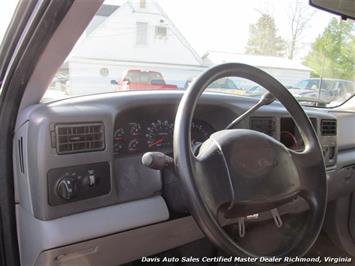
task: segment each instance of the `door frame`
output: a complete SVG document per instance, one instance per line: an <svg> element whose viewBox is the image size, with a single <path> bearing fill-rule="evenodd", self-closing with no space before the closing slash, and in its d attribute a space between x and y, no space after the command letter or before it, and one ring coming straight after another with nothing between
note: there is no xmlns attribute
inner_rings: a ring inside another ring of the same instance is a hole
<svg viewBox="0 0 355 266"><path fill-rule="evenodd" d="M5 35L4 40L0 49L0 122L1 127L0 134L0 265L20 265L18 243L16 225L16 219L15 206L16 202L14 189L13 160L13 139L18 111L26 86L32 74L34 68L36 64L53 34L73 4L74 0L57 1L55 0L22 0L19 3L9 27Z"/></svg>

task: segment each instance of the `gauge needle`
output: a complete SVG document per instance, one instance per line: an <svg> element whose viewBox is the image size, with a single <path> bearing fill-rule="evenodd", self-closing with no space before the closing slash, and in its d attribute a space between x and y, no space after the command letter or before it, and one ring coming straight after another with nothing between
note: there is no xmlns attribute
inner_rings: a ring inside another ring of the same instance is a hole
<svg viewBox="0 0 355 266"><path fill-rule="evenodd" d="M163 138L162 138L160 139L159 139L149 145L149 147L153 147L154 146L162 143L163 142Z"/></svg>

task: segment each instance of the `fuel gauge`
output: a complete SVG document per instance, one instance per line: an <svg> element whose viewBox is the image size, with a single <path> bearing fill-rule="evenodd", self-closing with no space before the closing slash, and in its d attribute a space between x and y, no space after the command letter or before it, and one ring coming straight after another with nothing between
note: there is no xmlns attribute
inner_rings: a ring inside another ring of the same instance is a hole
<svg viewBox="0 0 355 266"><path fill-rule="evenodd" d="M128 151L130 152L134 152L138 150L139 149L139 145L140 143L138 139L132 139L128 144Z"/></svg>

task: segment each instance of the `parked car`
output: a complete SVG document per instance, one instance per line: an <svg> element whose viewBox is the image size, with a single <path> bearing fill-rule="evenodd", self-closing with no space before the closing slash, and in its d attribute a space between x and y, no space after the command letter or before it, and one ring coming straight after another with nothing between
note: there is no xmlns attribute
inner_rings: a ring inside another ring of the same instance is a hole
<svg viewBox="0 0 355 266"><path fill-rule="evenodd" d="M175 85L166 84L166 83L161 73L156 71L145 71L137 69L130 69L123 73L121 80L118 82L115 80L111 80L111 84L118 85L117 88L118 91L137 90L172 90L177 89L177 86Z"/></svg>
<svg viewBox="0 0 355 266"><path fill-rule="evenodd" d="M354 92L354 86L353 82L347 80L335 79L328 79L312 78L299 81L299 82L292 86L289 87L290 92L297 98L302 98L304 99L309 98L310 101L315 100L325 103L329 103L333 101L343 101L349 98Z"/></svg>
<svg viewBox="0 0 355 266"><path fill-rule="evenodd" d="M267 92L267 90L263 87L259 85L255 85L257 86L254 86L250 88L245 90L245 95L250 96L260 96Z"/></svg>
<svg viewBox="0 0 355 266"><path fill-rule="evenodd" d="M243 90L242 90L234 83L232 79L228 78L222 78L215 81L208 86L207 90L212 91L223 92L241 95L243 94ZM187 89L192 82L197 78L195 77L189 79L185 82L184 89Z"/></svg>

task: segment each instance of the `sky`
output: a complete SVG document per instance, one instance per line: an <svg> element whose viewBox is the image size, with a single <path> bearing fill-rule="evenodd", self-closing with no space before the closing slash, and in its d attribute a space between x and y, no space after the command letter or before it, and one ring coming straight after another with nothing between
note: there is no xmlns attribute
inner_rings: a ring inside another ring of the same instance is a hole
<svg viewBox="0 0 355 266"><path fill-rule="evenodd" d="M249 36L249 25L256 23L260 15L259 11L268 12L274 17L276 26L280 35L286 40L290 38L290 23L289 15L291 7L295 0L271 0L267 1L263 0L193 0L181 0L177 1L165 0L158 0L158 1L170 18L200 55L209 50L227 51L243 53ZM329 21L332 16L328 13L313 8L309 6L310 12L315 12L301 41L307 46L297 56L302 57L316 37L323 32ZM308 0L303 0L304 3L308 6Z"/></svg>
<svg viewBox="0 0 355 266"><path fill-rule="evenodd" d="M248 39L249 29L249 25L255 23L260 15L259 11L267 12L274 16L279 34L286 40L290 38L289 9L296 0L156 0L195 50L199 55L203 55L206 51L211 50L243 53ZM304 35L302 41L303 46L296 55L298 59L302 59L308 51L311 44L319 34L321 34L333 16L326 12L309 7L314 14ZM18 0L0 0L0 40L2 40L3 36L10 21ZM126 1L120 0L106 0L106 4L115 4L119 5ZM306 4L308 5L308 0L301 0Z"/></svg>

